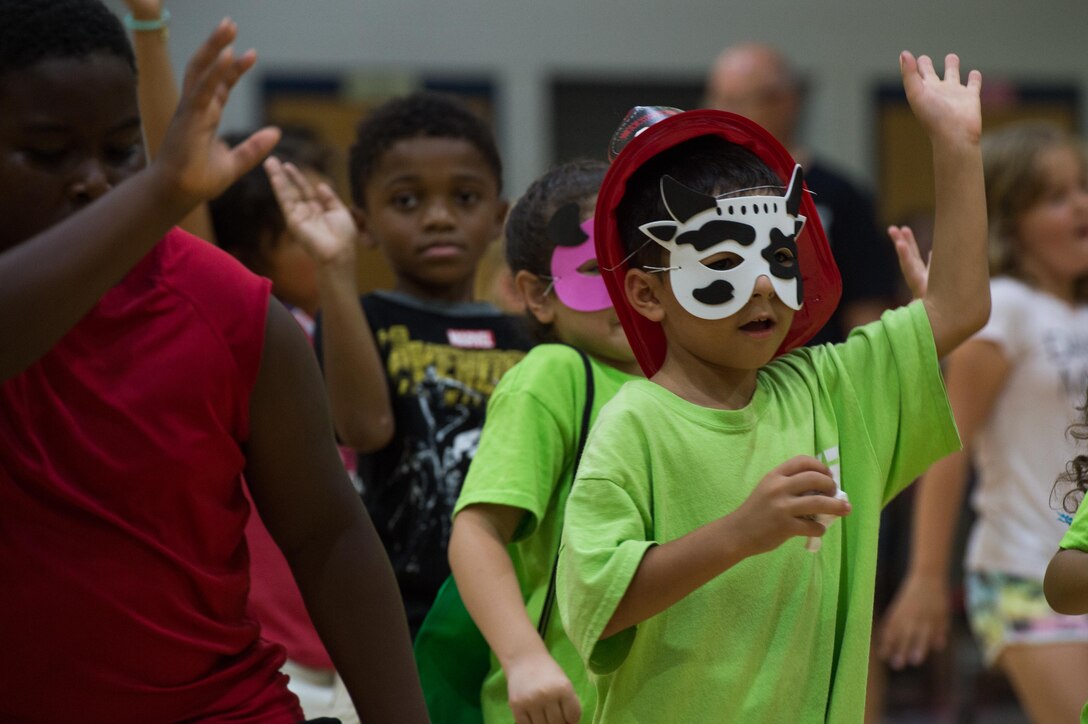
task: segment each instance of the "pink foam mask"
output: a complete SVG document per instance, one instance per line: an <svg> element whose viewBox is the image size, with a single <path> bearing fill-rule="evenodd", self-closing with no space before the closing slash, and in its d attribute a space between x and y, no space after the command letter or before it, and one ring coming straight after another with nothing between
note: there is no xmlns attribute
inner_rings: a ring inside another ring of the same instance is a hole
<svg viewBox="0 0 1088 724"><path fill-rule="evenodd" d="M551 260L552 285L560 301L569 308L581 312L593 312L611 308L612 304L603 278L594 264L591 273L583 270L588 262L596 262L593 232L593 217L579 224L579 206L572 203L557 210L548 225L549 238L556 243Z"/></svg>

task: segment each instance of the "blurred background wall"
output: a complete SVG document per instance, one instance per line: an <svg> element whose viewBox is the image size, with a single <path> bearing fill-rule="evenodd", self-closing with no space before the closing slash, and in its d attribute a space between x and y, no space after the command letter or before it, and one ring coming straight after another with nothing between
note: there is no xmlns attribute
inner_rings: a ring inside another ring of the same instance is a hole
<svg viewBox="0 0 1088 724"><path fill-rule="evenodd" d="M809 145L860 179L877 185L878 88L897 82L897 53L904 48L937 56L955 50L968 67L981 69L990 87L999 83L1059 85L1077 90L1075 124L1084 131L1080 103L1088 83L1085 31L1088 26L1088 4L1079 0L915 0L908 2L845 0L762 0L758 2L547 0L173 0L171 42L177 70L218 19L228 14L240 24L239 47L256 47L261 57L256 71L243 82L229 108L224 129L255 126L264 116L269 80L298 79L303 86L340 78L339 94L364 98L410 89L421 82L460 85L488 96L507 169L506 193L513 196L561 154L556 135L579 127L578 98L589 98L595 107L585 112L586 119L610 113L617 122L627 107L610 107L604 88L676 88L681 100L696 92L712 59L722 47L743 40L766 41L786 52L808 80L810 96L803 135ZM584 138L589 147L603 149L608 138ZM662 98L646 97L640 103L662 103ZM563 119L555 118L557 106L563 106ZM121 13L119 0L108 0Z"/></svg>

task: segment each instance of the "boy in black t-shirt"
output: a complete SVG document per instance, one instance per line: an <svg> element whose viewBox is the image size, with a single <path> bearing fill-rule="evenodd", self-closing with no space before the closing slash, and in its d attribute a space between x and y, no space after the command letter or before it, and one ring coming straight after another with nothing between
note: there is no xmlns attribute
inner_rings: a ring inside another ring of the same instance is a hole
<svg viewBox="0 0 1088 724"><path fill-rule="evenodd" d="M354 207L350 212L327 187L312 188L293 168L272 160L266 165L292 230L305 241L318 262L322 311L316 335L337 430L345 443L359 450L364 498L393 563L414 636L449 570L446 552L452 510L479 437L488 398L502 374L521 358L530 345L518 321L472 298L477 264L490 243L499 236L508 204L501 198L501 161L488 125L456 102L431 94L421 93L393 100L377 109L359 124L349 169ZM394 272L395 289L364 296L360 307L355 275L354 238L382 249Z"/></svg>

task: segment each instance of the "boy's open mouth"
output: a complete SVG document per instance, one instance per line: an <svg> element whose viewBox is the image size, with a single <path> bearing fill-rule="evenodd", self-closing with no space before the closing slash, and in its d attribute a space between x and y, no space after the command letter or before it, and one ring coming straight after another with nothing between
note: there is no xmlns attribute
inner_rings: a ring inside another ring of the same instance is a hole
<svg viewBox="0 0 1088 724"><path fill-rule="evenodd" d="M771 319L757 319L740 326L741 331L757 333L769 331L773 329L776 323Z"/></svg>

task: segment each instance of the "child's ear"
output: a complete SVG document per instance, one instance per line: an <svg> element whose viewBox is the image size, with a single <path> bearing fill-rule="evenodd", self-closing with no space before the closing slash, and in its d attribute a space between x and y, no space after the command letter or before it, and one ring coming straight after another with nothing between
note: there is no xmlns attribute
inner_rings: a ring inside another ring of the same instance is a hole
<svg viewBox="0 0 1088 724"><path fill-rule="evenodd" d="M492 237L494 239L500 238L503 234L506 220L509 210L509 202L503 198L499 198L496 202L495 218L496 230Z"/></svg>
<svg viewBox="0 0 1088 724"><path fill-rule="evenodd" d="M661 322L665 316L665 310L661 302L662 296L665 292L660 275L647 272L641 269L629 269L625 275L624 284L624 291L629 304L641 315L654 322Z"/></svg>
<svg viewBox="0 0 1088 724"><path fill-rule="evenodd" d="M537 275L523 269L514 274L514 283L529 312L543 325L549 325L553 323L555 318L554 295L547 293L549 285Z"/></svg>
<svg viewBox="0 0 1088 724"><path fill-rule="evenodd" d="M358 230L359 242L364 248L373 249L377 247L377 242L369 232L368 221L366 211L360 207L352 205L349 209Z"/></svg>

